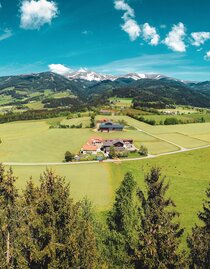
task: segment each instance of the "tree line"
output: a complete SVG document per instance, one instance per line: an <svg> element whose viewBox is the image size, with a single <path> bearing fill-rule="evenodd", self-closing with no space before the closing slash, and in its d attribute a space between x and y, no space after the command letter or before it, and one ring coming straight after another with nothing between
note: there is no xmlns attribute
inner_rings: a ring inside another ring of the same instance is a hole
<svg viewBox="0 0 210 269"><path fill-rule="evenodd" d="M22 112L9 112L5 114L0 115L0 124L5 123L17 121L32 120L36 120L52 118L58 117L67 116L72 112L71 109L65 108L60 108L62 109L56 108L58 109L45 110L47 109L33 110L29 110Z"/></svg>
<svg viewBox="0 0 210 269"><path fill-rule="evenodd" d="M159 121L159 122L154 119L147 119L142 116L136 115L132 113L127 113L127 117L128 116L139 121L146 123L150 125L173 125L182 124L199 123L205 123L205 119L204 117L198 118L192 118L189 120L184 119L184 120L179 119L175 117L167 117L163 120Z"/></svg>
<svg viewBox="0 0 210 269"><path fill-rule="evenodd" d="M188 251L181 250L180 245L184 230L178 222L179 215L176 211L174 202L166 195L169 185L165 182L165 178L161 176L160 168L152 168L149 174L145 176L146 191L141 190L131 173L127 173L122 181L120 186L116 192L115 200L112 209L106 214L105 221L98 219L89 200L85 198L77 203L72 200L70 185L65 183L65 178L59 176L50 170L46 170L40 178L39 184L35 185L31 178L27 183L24 191L19 193L16 187L16 178L10 168L7 172L4 166L0 165L0 268L46 269L50 268L54 269L75 268L86 269L130 268L141 269L178 269L182 268L199 269L210 269L210 186L207 190L202 212L198 214L202 225L193 227L192 235L187 238Z"/></svg>

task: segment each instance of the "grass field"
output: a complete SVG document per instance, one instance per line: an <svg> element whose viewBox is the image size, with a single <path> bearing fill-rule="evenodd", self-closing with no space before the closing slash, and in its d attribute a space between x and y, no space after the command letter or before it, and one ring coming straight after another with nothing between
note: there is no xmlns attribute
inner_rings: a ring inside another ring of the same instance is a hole
<svg viewBox="0 0 210 269"><path fill-rule="evenodd" d="M127 130L123 132L105 133L97 133L92 130L87 128L75 129L50 129L49 125L55 125L60 122L64 122L70 124L89 123L89 116L68 120L60 118L36 121L18 122L0 125L0 137L2 141L0 145L0 162L61 162L66 151L78 152L84 143L91 137L96 136L100 136L104 138L133 138L136 146L143 144L147 146L150 153L155 154L177 150L179 149L175 146L160 139L165 139L185 147L189 148L201 146L210 143L210 123L169 126L151 126L128 117L124 116L110 116L114 121L125 120L127 124L136 128L132 130ZM126 172L131 171L134 175L141 188L145 189L143 178L152 166L157 166L162 168L163 173L170 182L170 189L169 194L174 200L177 205L177 209L181 214L181 225L186 228L185 236L197 220L197 212L201 208L205 190L210 180L210 171L209 167L210 159L210 148L205 149L165 156L154 159L141 160L133 162L100 163L58 166L54 165L49 167L56 171L57 174L66 177L67 182L71 182L71 189L73 198L78 200L86 196L93 202L98 212L103 212L109 209L113 202L115 191ZM37 184L40 174L47 168L44 166L13 166L14 172L18 176L17 185L20 190L24 188L26 182L32 175L34 180Z"/></svg>
<svg viewBox="0 0 210 269"><path fill-rule="evenodd" d="M210 182L209 164L210 160L210 149L204 149L200 150L161 157L153 159L130 162L109 164L105 163L73 165L63 166L48 166L58 174L66 177L67 182L71 182L72 197L77 200L86 196L91 200L98 211L108 210L111 206L113 202L115 190L119 185L125 173L131 171L134 175L140 187L145 191L144 176L152 166L161 167L163 175L166 175L166 181L170 181L170 189L168 194L173 198L177 206L176 210L181 213L181 223L183 227L186 227L186 232L189 232L191 228L197 220L196 214L201 207L204 196L205 190ZM37 184L39 176L47 167L41 166L25 166L21 167L15 166L13 168L15 173L19 178L17 182L18 189L24 188L26 182L33 174L33 179Z"/></svg>
<svg viewBox="0 0 210 269"><path fill-rule="evenodd" d="M184 123L192 123L196 121L196 120L200 120L202 117L205 121L206 122L210 122L210 114L192 113L191 114L177 115L146 115L143 117L147 120L155 120L155 121L157 125L161 123L163 124L166 119L169 118L176 118L178 120L183 122Z"/></svg>
<svg viewBox="0 0 210 269"><path fill-rule="evenodd" d="M179 148L163 140L164 139L168 140L183 147L190 148L207 145L210 141L210 123L169 126L151 126L128 117L124 116L109 117L115 121L124 120L130 125L140 130L127 130L122 132L104 133L97 133L92 130L87 128L75 129L49 129L50 125L55 126L60 122L71 125L76 124L83 123L84 125L89 124L89 117L84 117L67 120L60 118L36 121L16 122L0 125L0 137L2 142L0 145L0 162L46 162L62 162L64 158L64 153L68 150L76 154L87 141L91 137L98 136L109 139L118 138L129 138L134 140L134 144L139 148L141 144L145 145L148 149L150 154L157 154L179 150ZM149 134L139 131L142 130L149 133ZM102 117L97 117L98 119Z"/></svg>
<svg viewBox="0 0 210 269"><path fill-rule="evenodd" d="M90 117L77 117L79 118L67 119L63 119L61 122L61 124L68 125L77 125L82 124L82 127L85 128L90 126Z"/></svg>
<svg viewBox="0 0 210 269"><path fill-rule="evenodd" d="M210 123L198 123L174 125L170 125L166 126L165 125L153 126L147 124L126 116L109 116L108 118L114 120L112 121L124 120L127 124L132 126L140 130L146 131L152 135L158 136L160 139L162 138L170 141L179 145L183 147L190 148L201 146L208 144L210 141ZM98 120L101 117L97 117Z"/></svg>
<svg viewBox="0 0 210 269"><path fill-rule="evenodd" d="M165 112L169 111L182 114L189 114L196 113L199 111L195 108L186 107L182 106L177 106L179 107L173 108L159 109L160 112Z"/></svg>
<svg viewBox="0 0 210 269"><path fill-rule="evenodd" d="M111 104L114 106L119 107L129 107L127 108L131 107L132 103L132 100L134 99L130 98L116 98L114 97L109 99Z"/></svg>

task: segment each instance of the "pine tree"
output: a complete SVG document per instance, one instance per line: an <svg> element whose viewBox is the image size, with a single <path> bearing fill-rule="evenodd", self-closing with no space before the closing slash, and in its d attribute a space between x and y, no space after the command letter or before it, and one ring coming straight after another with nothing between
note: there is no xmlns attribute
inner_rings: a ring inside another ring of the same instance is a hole
<svg viewBox="0 0 210 269"><path fill-rule="evenodd" d="M210 184L209 187L206 192L207 199L203 205L203 211L198 214L199 219L200 219L203 224L204 225L200 226L196 225L193 229L192 232L192 236L187 238L188 245L190 249L190 258L191 268L194 269L210 269Z"/></svg>
<svg viewBox="0 0 210 269"><path fill-rule="evenodd" d="M100 257L97 243L96 232L96 222L92 208L92 206L90 202L89 202L87 198L83 199L80 205L79 215L78 236L77 241L80 247L79 250L77 258L77 262L76 264L78 268L83 269L98 269L102 267L99 264L99 259Z"/></svg>
<svg viewBox="0 0 210 269"><path fill-rule="evenodd" d="M138 250L136 253L138 260L136 264L136 268L147 269L176 269L184 268L185 261L183 253L179 253L180 240L183 233L183 229L181 229L179 224L175 222L174 218L180 215L170 208L176 206L171 199L166 199L165 195L170 185L164 183L164 178L160 179L161 174L159 168L153 168L150 173L146 176L145 181L147 188L146 196L141 190L139 194L142 209L141 214L141 229L139 233L139 243Z"/></svg>
<svg viewBox="0 0 210 269"><path fill-rule="evenodd" d="M23 198L22 207L27 213L22 220L20 233L22 238L20 249L22 254L21 266L25 265L28 268L32 269L39 268L39 269L52 268L60 269L69 268L73 265L75 259L74 254L79 247L77 241L76 231L78 231L77 225L78 210L79 204L73 204L73 202L70 198L70 190L69 185L66 185L64 178L57 176L51 171L47 170L41 178L41 183L40 187L35 187L31 180L27 185Z"/></svg>
<svg viewBox="0 0 210 269"><path fill-rule="evenodd" d="M16 241L17 232L18 212L18 208L17 204L18 194L15 185L16 178L14 177L12 169L5 171L5 169L0 163L0 259L2 268L14 268L16 261L17 256Z"/></svg>
<svg viewBox="0 0 210 269"><path fill-rule="evenodd" d="M119 188L116 193L115 203L112 210L109 214L107 221L109 229L107 244L110 251L110 255L112 259L114 264L120 266L119 268L131 268L132 264L132 260L134 259L134 254L137 243L138 238L139 222L139 204L137 195L138 191L137 184L134 179L131 173L127 173L124 178Z"/></svg>

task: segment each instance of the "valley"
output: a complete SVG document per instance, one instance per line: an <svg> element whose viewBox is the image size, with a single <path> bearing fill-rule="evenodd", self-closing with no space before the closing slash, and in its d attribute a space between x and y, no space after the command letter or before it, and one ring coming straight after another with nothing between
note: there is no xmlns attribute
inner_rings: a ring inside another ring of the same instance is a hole
<svg viewBox="0 0 210 269"><path fill-rule="evenodd" d="M208 84L201 90L194 85L188 86L182 82L163 77L155 76L135 79L128 76L108 80L92 73L97 80L91 80L90 74L86 74L90 80L80 78L78 72L76 80L71 77L66 78L55 74L47 73L34 75L13 78L5 80L0 78L0 93L1 97L0 112L0 140L0 162L13 169L18 178L16 184L18 189L21 193L31 176L34 183L38 184L40 175L47 168L64 177L70 185L73 198L77 201L86 196L93 203L99 217L103 219L103 217L113 204L115 192L120 185L124 175L128 171L132 172L137 182L141 188L146 189L143 179L152 167L160 167L170 185L169 195L175 202L180 213L181 225L186 228L183 241L197 220L196 213L201 209L204 192L208 185L209 179L210 144L210 106ZM129 154L124 157L97 159L97 155L91 154L82 158L81 151L84 145L96 137L104 141L122 141L131 140L137 151ZM110 122L123 125L123 130L104 132L96 130L101 122ZM76 158L69 162L65 162L65 154L68 150ZM142 145L147 151L147 156L142 156L138 153ZM5 90L5 82L7 87L12 87Z"/></svg>

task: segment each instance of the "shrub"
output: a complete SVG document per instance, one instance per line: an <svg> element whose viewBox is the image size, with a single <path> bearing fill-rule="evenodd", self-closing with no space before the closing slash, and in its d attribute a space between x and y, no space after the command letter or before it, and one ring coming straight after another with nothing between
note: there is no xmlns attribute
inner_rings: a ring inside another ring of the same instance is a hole
<svg viewBox="0 0 210 269"><path fill-rule="evenodd" d="M144 146L142 144L139 150L139 154L142 156L148 156L148 149Z"/></svg>
<svg viewBox="0 0 210 269"><path fill-rule="evenodd" d="M68 162L72 162L73 158L74 160L74 155L69 151L68 150L65 154L65 161Z"/></svg>

